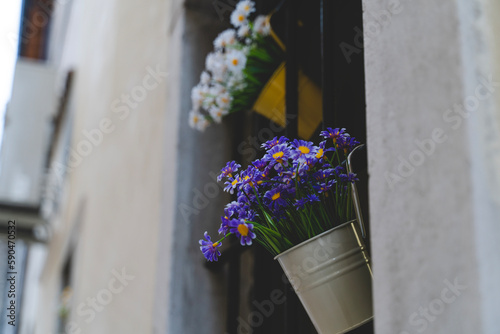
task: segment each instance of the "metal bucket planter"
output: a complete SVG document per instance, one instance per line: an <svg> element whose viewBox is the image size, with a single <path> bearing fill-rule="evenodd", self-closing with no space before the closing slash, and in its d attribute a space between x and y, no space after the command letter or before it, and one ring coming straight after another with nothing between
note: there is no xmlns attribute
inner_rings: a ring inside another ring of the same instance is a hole
<svg viewBox="0 0 500 334"><path fill-rule="evenodd" d="M362 325L373 318L372 302L372 273L368 255L360 233L357 226L357 220L352 220L308 240L280 254L276 257L290 281L316 329L321 334L329 334L344 333Z"/></svg>
<svg viewBox="0 0 500 334"><path fill-rule="evenodd" d="M337 334L344 333L356 328L373 319L372 298L372 273L369 256L363 240L366 236L366 230L363 219L360 202L356 185L352 183L352 198L357 219L340 225L301 243L291 248L275 257L282 267L319 334ZM347 168L350 173L354 172L351 161L354 154L360 151L364 145L360 145L351 152L347 159Z"/></svg>

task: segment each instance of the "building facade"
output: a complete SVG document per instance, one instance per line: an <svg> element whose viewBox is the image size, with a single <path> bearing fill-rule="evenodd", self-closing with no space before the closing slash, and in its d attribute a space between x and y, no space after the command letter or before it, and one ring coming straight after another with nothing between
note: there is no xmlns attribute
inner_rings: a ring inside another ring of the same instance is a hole
<svg viewBox="0 0 500 334"><path fill-rule="evenodd" d="M229 26L228 14L234 7L234 1L154 0L142 1L53 0L45 11L44 2L26 1L26 6L39 9L25 19L47 35L43 53L36 53L31 43L24 55L42 60L21 60L45 66L57 73L53 91L65 102L61 136L57 137L48 171L57 184L53 206L48 206L47 239L38 242L28 238L22 307L16 333L207 333L279 333L286 311L280 303L255 327L249 320L269 291L262 292L258 267L263 265L257 249L241 253L236 264L214 268L206 265L197 245L205 230L216 230L224 204L231 198L217 184L214 176L227 161L256 150L254 140L263 141L265 134L257 131L273 125L255 121L251 113L234 116L200 134L189 128L190 93L204 67L204 59L218 33ZM362 333L498 333L495 321L500 299L500 265L495 255L500 252L500 191L500 24L494 15L500 12L500 4L494 0L459 0L424 2L405 0L359 1L361 26L353 25L335 47L342 70L361 59L364 82L368 176L370 239L373 268L374 323ZM298 325L302 333L315 333L304 320ZM20 46L31 33L21 30ZM285 289L273 281L267 289Z"/></svg>

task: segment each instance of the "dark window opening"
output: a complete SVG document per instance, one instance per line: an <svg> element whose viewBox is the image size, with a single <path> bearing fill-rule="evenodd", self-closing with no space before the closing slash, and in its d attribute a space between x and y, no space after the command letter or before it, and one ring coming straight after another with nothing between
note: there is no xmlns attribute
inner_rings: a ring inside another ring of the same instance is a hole
<svg viewBox="0 0 500 334"><path fill-rule="evenodd" d="M315 0L304 2L293 0L282 1L256 0L258 14L266 14L276 10L271 19L273 30L286 46L287 77L286 82L286 108L291 120L282 131L274 131L274 136L285 135L296 138L298 131L297 119L298 105L297 73L299 68L323 90L323 119L310 141L319 142L319 132L326 127L344 127L362 143L366 143L366 117L363 49L359 45L362 40L362 0L338 1ZM215 269L224 267L227 279L227 291L226 334L251 333L264 334L272 333L299 334L317 333L278 263L263 248L256 244L251 248L242 249L235 242L224 254L217 264L207 264L208 268ZM233 159L244 165L256 157L245 152L256 152L242 148L240 143L246 143L250 148L247 138L252 137L259 141L269 140L269 129L277 129L276 125L271 127L269 120L255 113L232 114L228 119L235 131L232 139L235 144L233 148ZM361 180L358 185L364 220L369 234L367 165L366 156L357 158L358 172ZM373 333L373 320L349 333L366 334ZM217 1L228 16L237 1ZM273 293L282 296L285 302L271 305L265 303ZM356 48L355 52L346 52L345 45ZM252 287L248 292L249 281ZM366 243L369 249L369 239ZM245 268L252 268L250 272Z"/></svg>

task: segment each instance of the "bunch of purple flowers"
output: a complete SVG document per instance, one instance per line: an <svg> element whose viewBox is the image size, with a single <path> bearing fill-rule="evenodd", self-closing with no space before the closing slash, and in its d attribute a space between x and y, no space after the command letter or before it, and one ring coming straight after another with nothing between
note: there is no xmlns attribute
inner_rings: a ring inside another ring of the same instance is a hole
<svg viewBox="0 0 500 334"><path fill-rule="evenodd" d="M225 180L225 191L237 195L237 200L226 205L219 232L223 236L215 243L205 231L205 240L200 240L200 248L208 261L217 261L223 240L230 235L235 235L240 241L241 245L251 245L254 239L275 255L336 226L352 219L354 214L351 199L351 184L357 180L356 174L346 172L346 157L359 143L342 128L329 128L320 135L326 139L316 146L311 142L298 139L291 141L284 137L277 137L261 145L266 151L263 157L253 161L245 170L239 170L242 166L231 160L221 171L217 181Z"/></svg>

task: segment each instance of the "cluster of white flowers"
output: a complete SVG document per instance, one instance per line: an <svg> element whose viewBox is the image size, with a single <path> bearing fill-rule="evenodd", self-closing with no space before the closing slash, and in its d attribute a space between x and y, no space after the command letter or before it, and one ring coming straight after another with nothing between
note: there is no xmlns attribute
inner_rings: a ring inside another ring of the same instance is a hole
<svg viewBox="0 0 500 334"><path fill-rule="evenodd" d="M257 38L269 35L271 30L268 16L257 16L252 24L249 18L255 10L255 3L250 0L242 0L237 5L230 18L235 29L228 29L219 34L214 41L214 51L208 54L205 64L206 70L202 72L199 84L192 89L191 96L193 108L189 115L189 123L191 127L202 131L212 122L220 123L223 117L229 113L231 106L232 98L231 93L245 88L245 77L243 71L246 66L248 51Z"/></svg>

